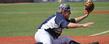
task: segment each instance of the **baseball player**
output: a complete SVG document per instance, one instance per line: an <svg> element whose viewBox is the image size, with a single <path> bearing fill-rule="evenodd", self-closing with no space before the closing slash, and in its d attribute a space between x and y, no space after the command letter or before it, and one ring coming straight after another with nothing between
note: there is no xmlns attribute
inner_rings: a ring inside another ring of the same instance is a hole
<svg viewBox="0 0 109 44"><path fill-rule="evenodd" d="M56 42L59 38L59 37L61 34L64 28L81 28L88 27L93 24L93 22L89 22L81 24L79 22L85 18L89 15L89 13L86 9L84 12L84 15L80 16L75 18L69 19L71 12L70 5L66 4L60 4L60 5L57 12L53 15L48 18L38 27L38 30L35 34L35 38L36 42L38 42L40 44L55 44ZM75 42L74 42L74 44L79 44Z"/></svg>

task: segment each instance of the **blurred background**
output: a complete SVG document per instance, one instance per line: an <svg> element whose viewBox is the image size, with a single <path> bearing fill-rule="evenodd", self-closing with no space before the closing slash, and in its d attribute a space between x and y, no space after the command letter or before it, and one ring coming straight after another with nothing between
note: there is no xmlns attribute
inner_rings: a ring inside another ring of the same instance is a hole
<svg viewBox="0 0 109 44"><path fill-rule="evenodd" d="M71 7L71 12L72 12L71 16L72 18L83 15L84 3L83 5L84 0L0 0L0 36L34 36L34 34L37 30L37 28L43 21L44 20L49 16L53 15L57 11L58 7L62 1L63 2L64 2L70 5ZM64 31L63 34L63 35L80 36L88 36L96 33L100 33L106 31L108 31L108 32L107 32L101 35L109 35L109 30L108 30L109 28L109 0L93 0L95 4L95 8L94 10L89 17L85 19L81 22L79 23L82 23L92 21L96 23L92 26L88 28L80 28L69 30L69 29Z"/></svg>
<svg viewBox="0 0 109 44"><path fill-rule="evenodd" d="M27 44L32 44L33 41L33 44L34 44L34 40L33 39L34 35L37 30L37 27L46 19L50 16L56 13L57 10L59 5L63 2L69 4L71 7L71 13L72 13L70 18L73 18L83 15L84 5L84 1L86 0L0 0L0 44L24 44L22 43ZM95 24L88 28L83 28L69 29L65 29L62 34L62 35L69 36L80 36L82 39L80 40L83 41L85 40L87 42L88 41L93 38L86 37L89 39L82 38L81 35L82 36L88 36L98 34L100 34L98 35L102 37L100 37L102 39L97 39L104 43L101 44L109 44L109 39L103 36L107 36L108 38L109 32L109 0L93 0L95 5L95 8L93 12L91 13L90 13L89 17L88 17L79 23L91 22L89 21L94 22L95 22ZM95 36L94 40L96 40L95 38L100 38ZM11 38L5 38L6 37L13 37ZM104 39L106 40L101 40ZM2 38L3 36L4 38ZM79 41L79 38L78 39Z"/></svg>
<svg viewBox="0 0 109 44"><path fill-rule="evenodd" d="M85 0L0 0L0 3L12 3L25 2L34 2L38 3L43 2L62 2L60 1L67 2L80 2ZM101 2L105 1L109 1L109 0L94 0L92 1L97 1Z"/></svg>

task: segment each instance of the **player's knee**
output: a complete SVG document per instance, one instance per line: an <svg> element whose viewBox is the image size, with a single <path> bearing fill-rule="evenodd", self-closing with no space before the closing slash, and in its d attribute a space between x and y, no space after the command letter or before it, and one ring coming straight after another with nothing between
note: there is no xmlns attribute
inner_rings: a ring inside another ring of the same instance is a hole
<svg viewBox="0 0 109 44"><path fill-rule="evenodd" d="M41 42L36 42L38 43L34 43L37 44L44 44Z"/></svg>

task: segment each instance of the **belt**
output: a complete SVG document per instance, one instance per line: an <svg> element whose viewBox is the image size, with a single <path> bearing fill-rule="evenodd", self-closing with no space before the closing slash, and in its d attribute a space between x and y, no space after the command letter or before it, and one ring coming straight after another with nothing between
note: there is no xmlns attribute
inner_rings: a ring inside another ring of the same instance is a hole
<svg viewBox="0 0 109 44"><path fill-rule="evenodd" d="M55 39L57 39L61 34L62 33L58 33L53 29L45 29L45 31L46 31Z"/></svg>

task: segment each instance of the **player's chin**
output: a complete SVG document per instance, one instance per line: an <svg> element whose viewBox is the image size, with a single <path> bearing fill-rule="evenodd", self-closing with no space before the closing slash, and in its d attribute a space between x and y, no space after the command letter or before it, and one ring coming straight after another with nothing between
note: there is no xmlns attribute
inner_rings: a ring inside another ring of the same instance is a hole
<svg viewBox="0 0 109 44"><path fill-rule="evenodd" d="M69 19L69 16L66 16L65 19Z"/></svg>

